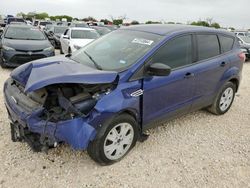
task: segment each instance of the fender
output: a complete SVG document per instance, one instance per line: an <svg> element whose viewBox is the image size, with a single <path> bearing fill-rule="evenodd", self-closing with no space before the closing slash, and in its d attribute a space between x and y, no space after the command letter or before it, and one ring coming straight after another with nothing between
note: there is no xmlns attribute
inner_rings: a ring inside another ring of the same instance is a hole
<svg viewBox="0 0 250 188"><path fill-rule="evenodd" d="M94 108L94 112L96 112L91 115L95 116L94 120L95 119L101 114L105 114L108 116L105 116L105 120L110 118L114 115L120 114L123 113L127 113L133 116L140 126L141 124L141 99L142 95L133 95L133 93L138 91L141 90L141 81L137 80L137 81L121 83L117 88L110 93L101 97L101 99L99 100ZM102 121L95 121L93 124L94 127L99 126L98 124ZM101 120L103 121L104 119Z"/></svg>
<svg viewBox="0 0 250 188"><path fill-rule="evenodd" d="M222 76L218 84L217 85L217 91L219 90L222 85L223 85L228 81L234 79L236 79L238 82L239 83L241 79L240 75L242 75L238 72L240 72L240 69L236 67L230 67L232 68L227 69Z"/></svg>

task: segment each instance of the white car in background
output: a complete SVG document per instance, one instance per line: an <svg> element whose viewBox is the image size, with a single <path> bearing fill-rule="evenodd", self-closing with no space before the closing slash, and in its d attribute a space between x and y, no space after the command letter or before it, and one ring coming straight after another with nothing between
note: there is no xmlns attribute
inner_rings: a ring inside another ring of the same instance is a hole
<svg viewBox="0 0 250 188"><path fill-rule="evenodd" d="M61 34L60 40L61 46L60 53L69 54L83 47L92 41L100 37L100 36L96 30L90 28L86 28L74 27L72 28L68 28L62 36Z"/></svg>

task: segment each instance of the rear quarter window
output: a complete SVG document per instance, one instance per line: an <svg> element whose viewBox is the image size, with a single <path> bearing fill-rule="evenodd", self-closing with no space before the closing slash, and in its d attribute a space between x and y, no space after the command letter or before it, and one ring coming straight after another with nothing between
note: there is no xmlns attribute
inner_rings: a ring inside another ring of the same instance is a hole
<svg viewBox="0 0 250 188"><path fill-rule="evenodd" d="M224 53L229 51L232 50L234 42L234 39L233 38L228 36L229 37L225 36L219 35L219 38L221 46L222 52Z"/></svg>
<svg viewBox="0 0 250 188"><path fill-rule="evenodd" d="M219 42L217 36L218 35L212 34L198 34L197 36L198 54L198 61L211 58L216 56L220 54L220 49Z"/></svg>

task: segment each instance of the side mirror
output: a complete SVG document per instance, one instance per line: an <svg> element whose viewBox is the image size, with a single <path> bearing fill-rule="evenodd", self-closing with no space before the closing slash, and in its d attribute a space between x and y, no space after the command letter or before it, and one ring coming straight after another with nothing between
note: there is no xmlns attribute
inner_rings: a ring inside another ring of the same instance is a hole
<svg viewBox="0 0 250 188"><path fill-rule="evenodd" d="M63 38L65 39L69 39L69 36L68 35L64 35Z"/></svg>
<svg viewBox="0 0 250 188"><path fill-rule="evenodd" d="M171 69L168 65L161 63L155 63L151 64L147 69L147 73L150 75L155 76L167 76L171 73Z"/></svg>

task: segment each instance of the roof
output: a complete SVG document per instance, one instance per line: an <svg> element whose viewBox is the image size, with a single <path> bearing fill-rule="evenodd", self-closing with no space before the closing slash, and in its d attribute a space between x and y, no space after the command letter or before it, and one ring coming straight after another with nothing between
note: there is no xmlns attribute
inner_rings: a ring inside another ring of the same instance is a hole
<svg viewBox="0 0 250 188"><path fill-rule="evenodd" d="M138 25L126 27L121 28L121 29L126 30L131 30L145 32L152 33L160 35L167 35L175 32L179 32L183 31L188 32L200 32L198 31L212 32L223 33L229 35L233 35L233 34L229 32L224 30L211 28L207 27L197 26L188 25L176 24L144 24L142 25Z"/></svg>
<svg viewBox="0 0 250 188"><path fill-rule="evenodd" d="M71 30L86 30L93 31L95 29L90 28L80 27L70 27Z"/></svg>
<svg viewBox="0 0 250 188"><path fill-rule="evenodd" d="M23 28L37 28L33 26L32 25L22 24L21 24L9 24L8 27L12 27Z"/></svg>

